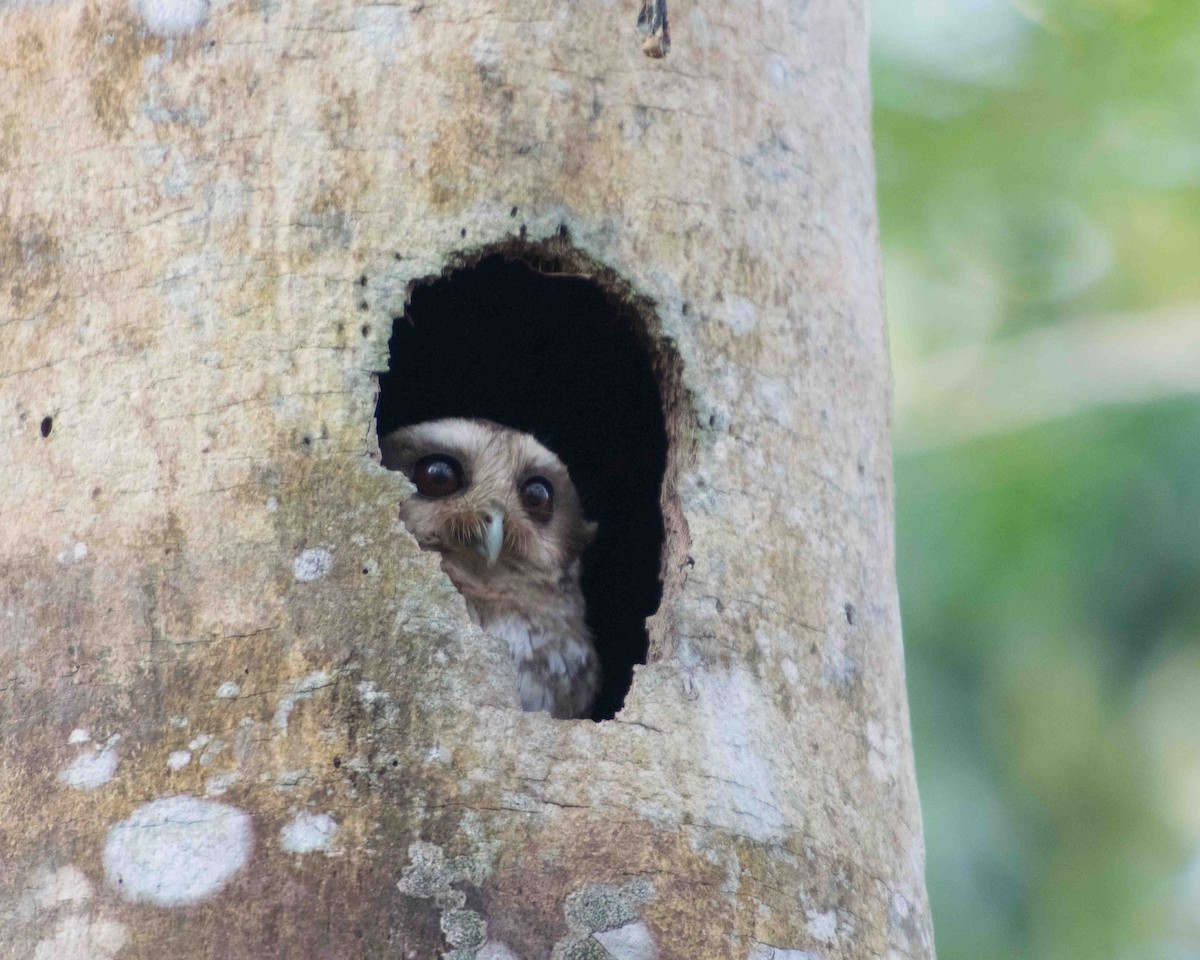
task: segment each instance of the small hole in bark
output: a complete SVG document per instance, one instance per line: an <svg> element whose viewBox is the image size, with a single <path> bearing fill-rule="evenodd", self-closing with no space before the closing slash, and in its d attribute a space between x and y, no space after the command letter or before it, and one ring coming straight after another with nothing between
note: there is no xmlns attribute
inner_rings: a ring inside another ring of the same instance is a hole
<svg viewBox="0 0 1200 960"><path fill-rule="evenodd" d="M685 421L677 355L659 334L651 303L634 295L626 283L558 237L541 243L509 242L466 257L444 273L415 283L405 315L394 319L388 373L380 375L376 419L380 438L400 427L448 417L484 418L531 434L565 463L588 518L597 524L597 535L583 555L581 584L587 607L587 619L603 669L603 682L590 716L597 721L614 717L631 685L634 665L647 662L649 646L647 619L655 615L664 592L663 569L668 570L668 590L681 575L686 533L679 523L666 532L664 503L680 518L672 480L664 496L664 477L672 460L668 437Z"/></svg>
<svg viewBox="0 0 1200 960"><path fill-rule="evenodd" d="M358 282L360 286L366 287L368 283L368 279L366 274L361 274Z"/></svg>
<svg viewBox="0 0 1200 960"><path fill-rule="evenodd" d="M510 211L510 217L516 217L518 213L518 207L513 206Z"/></svg>
<svg viewBox="0 0 1200 960"><path fill-rule="evenodd" d="M335 756L332 761L332 763L335 769L340 768L342 762L340 757Z"/></svg>
<svg viewBox="0 0 1200 960"><path fill-rule="evenodd" d="M467 233L466 228L462 228L460 231L460 236L461 238L465 238Z"/></svg>
<svg viewBox="0 0 1200 960"><path fill-rule="evenodd" d="M305 446L311 446L312 440L310 436L304 436L301 443Z"/></svg>
<svg viewBox="0 0 1200 960"><path fill-rule="evenodd" d="M361 311L367 311L369 308L369 303L365 300L361 300L357 308Z"/></svg>
<svg viewBox="0 0 1200 960"><path fill-rule="evenodd" d="M846 603L844 609L847 622L850 625L854 625L856 621L856 611L854 606L850 603Z"/></svg>
<svg viewBox="0 0 1200 960"><path fill-rule="evenodd" d="M49 436L53 427L53 419L51 416L47 416L42 419L40 426L40 432L42 437L45 438Z"/></svg>
<svg viewBox="0 0 1200 960"><path fill-rule="evenodd" d="M370 331L370 326L365 324L361 328L361 334L363 338L368 338Z"/></svg>

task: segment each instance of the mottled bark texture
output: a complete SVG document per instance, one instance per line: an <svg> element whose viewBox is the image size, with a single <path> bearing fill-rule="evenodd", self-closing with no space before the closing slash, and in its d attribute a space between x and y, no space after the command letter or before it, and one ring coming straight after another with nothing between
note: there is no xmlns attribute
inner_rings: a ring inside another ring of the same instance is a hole
<svg viewBox="0 0 1200 960"><path fill-rule="evenodd" d="M674 3L670 55L646 57L633 5L600 0L471 0L377 4L329 0L0 0L0 945L6 959L521 958L780 960L932 957L893 565L887 366L871 163L864 13L861 0ZM410 280L438 273L457 251L558 235L563 257L650 304L673 441L663 504L667 527L665 600L652 626L652 648L617 719L596 725L519 712L507 650L469 624L461 597L396 521L405 481L380 467L372 421L375 381Z"/></svg>

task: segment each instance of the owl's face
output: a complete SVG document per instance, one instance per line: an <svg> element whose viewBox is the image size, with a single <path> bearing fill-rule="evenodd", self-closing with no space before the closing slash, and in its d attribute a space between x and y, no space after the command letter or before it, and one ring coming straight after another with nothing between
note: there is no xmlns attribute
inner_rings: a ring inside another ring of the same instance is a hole
<svg viewBox="0 0 1200 960"><path fill-rule="evenodd" d="M584 518L577 493L561 460L529 435L485 420L441 419L398 429L381 440L383 466L403 472L417 489L400 507L400 517L423 548L435 550L482 579L499 570L538 570L555 576L576 560L595 534L595 525Z"/></svg>

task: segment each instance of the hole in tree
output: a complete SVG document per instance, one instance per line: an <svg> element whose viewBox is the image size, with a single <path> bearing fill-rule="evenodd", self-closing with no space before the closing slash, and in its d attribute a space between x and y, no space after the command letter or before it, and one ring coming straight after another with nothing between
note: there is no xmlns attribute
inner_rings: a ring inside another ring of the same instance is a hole
<svg viewBox="0 0 1200 960"><path fill-rule="evenodd" d="M602 666L603 681L591 715L595 721L614 717L631 685L634 664L646 662L648 647L646 619L656 612L662 596L664 521L660 497L669 455L663 396L677 380L678 359L651 331L652 315L648 302L632 296L622 282L559 238L542 244L510 243L414 285L405 314L394 321L388 374L381 374L376 426L381 437L402 426L448 417L484 418L531 434L566 463L587 517L598 524L597 535L582 557L582 583L588 622Z"/></svg>
<svg viewBox="0 0 1200 960"><path fill-rule="evenodd" d="M40 433L43 438L47 438L51 433L53 426L53 419L51 416L47 416L42 419L40 426Z"/></svg>

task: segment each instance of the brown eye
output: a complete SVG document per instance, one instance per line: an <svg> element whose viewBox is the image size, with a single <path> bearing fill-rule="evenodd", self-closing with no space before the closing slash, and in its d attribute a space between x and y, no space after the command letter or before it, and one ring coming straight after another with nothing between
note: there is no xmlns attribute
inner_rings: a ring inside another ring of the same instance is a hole
<svg viewBox="0 0 1200 960"><path fill-rule="evenodd" d="M444 455L432 455L419 460L413 470L412 481L421 496L435 499L447 497L459 491L463 485L463 471L460 463L454 458Z"/></svg>
<svg viewBox="0 0 1200 960"><path fill-rule="evenodd" d="M544 522L550 519L553 509L553 487L548 479L538 476L528 478L523 484L520 493L522 502L527 512L535 519Z"/></svg>

